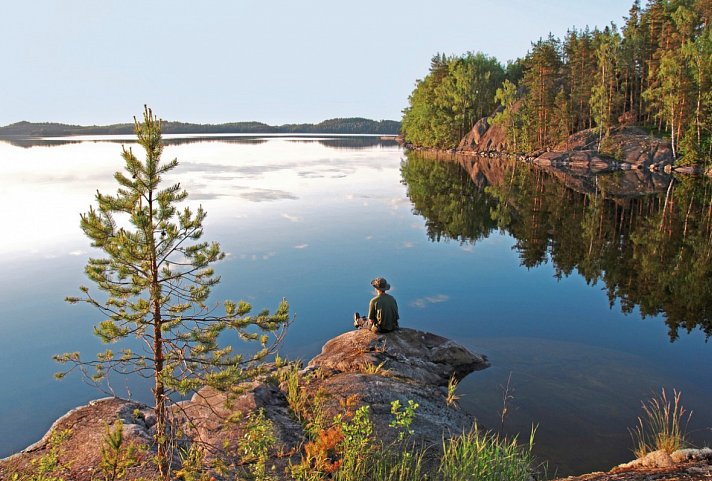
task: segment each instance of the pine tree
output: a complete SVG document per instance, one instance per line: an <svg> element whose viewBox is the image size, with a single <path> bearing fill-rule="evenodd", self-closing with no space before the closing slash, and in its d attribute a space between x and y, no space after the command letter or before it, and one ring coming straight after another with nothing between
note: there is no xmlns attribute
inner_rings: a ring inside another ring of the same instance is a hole
<svg viewBox="0 0 712 481"><path fill-rule="evenodd" d="M526 95L522 114L529 131L527 135L530 142L529 148L540 149L552 145L553 121L553 114L555 98L560 86L562 61L560 54L560 41L550 35L547 40L540 40L532 46L532 50L525 59L525 72L522 82L526 89Z"/></svg>
<svg viewBox="0 0 712 481"><path fill-rule="evenodd" d="M167 480L170 475L171 436L169 396L174 393L186 394L207 385L230 392L263 370L265 357L272 353L289 321L288 306L284 299L273 316L267 310L250 317L251 306L245 302L224 301L224 314L217 314L217 307L207 304L210 291L219 281L211 265L225 257L218 244L201 241L206 213L200 206L194 214L188 207L179 210L179 205L189 195L177 184L164 187L162 177L177 166L177 160L162 162L161 122L145 107L143 123L134 120L138 142L145 151L145 161L140 161L131 149L122 148L126 171L114 175L119 187L115 196L96 193L97 206L81 215L81 228L105 257L91 257L85 269L87 276L103 294L95 297L88 287L81 286L82 297L67 297L69 303L84 302L97 308L107 318L95 327L95 333L104 343L114 343L135 336L144 347L136 350L125 348L118 353L108 349L91 361L83 361L77 352L54 357L60 362L70 364L69 370L57 376L62 377L70 370L95 368L93 379L98 382L112 372L127 374L137 373L153 379L153 396L156 419L157 464L162 477ZM232 332L244 340L256 342L260 347L247 354L235 353L220 335Z"/></svg>
<svg viewBox="0 0 712 481"><path fill-rule="evenodd" d="M617 63L620 46L620 37L613 26L595 34L597 71L590 101L593 116L600 133L600 138L606 135L613 126L618 112L621 98L618 85L618 70Z"/></svg>

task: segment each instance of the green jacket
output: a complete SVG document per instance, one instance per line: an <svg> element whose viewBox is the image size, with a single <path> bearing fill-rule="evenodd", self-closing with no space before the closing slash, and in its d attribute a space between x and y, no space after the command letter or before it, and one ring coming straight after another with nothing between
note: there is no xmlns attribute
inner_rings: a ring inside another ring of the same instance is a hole
<svg viewBox="0 0 712 481"><path fill-rule="evenodd" d="M370 300L368 318L372 323L377 328L378 332L389 332L398 328L398 322L399 318L397 302L394 297L386 293L382 293Z"/></svg>

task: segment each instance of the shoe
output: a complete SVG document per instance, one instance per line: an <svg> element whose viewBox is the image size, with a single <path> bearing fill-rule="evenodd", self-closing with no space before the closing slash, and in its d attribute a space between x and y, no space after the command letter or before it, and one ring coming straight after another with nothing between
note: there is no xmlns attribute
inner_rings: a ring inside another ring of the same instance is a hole
<svg viewBox="0 0 712 481"><path fill-rule="evenodd" d="M362 324L360 314L357 312L355 312L354 315L354 328L360 328Z"/></svg>

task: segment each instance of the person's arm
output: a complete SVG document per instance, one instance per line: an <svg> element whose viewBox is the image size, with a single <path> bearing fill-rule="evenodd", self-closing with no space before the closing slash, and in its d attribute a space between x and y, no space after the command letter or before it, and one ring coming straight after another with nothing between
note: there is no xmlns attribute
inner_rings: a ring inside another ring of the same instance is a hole
<svg viewBox="0 0 712 481"><path fill-rule="evenodd" d="M369 307L367 318L373 322L374 323L378 322L377 321L377 320L376 297L370 300Z"/></svg>

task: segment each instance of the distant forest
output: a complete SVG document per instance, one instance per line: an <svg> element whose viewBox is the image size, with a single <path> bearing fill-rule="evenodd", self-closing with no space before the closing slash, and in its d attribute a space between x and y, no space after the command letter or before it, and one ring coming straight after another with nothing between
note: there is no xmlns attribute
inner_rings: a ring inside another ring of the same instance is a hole
<svg viewBox="0 0 712 481"><path fill-rule="evenodd" d="M169 121L163 121L162 130L164 134L216 134L239 133L257 134L268 133L307 133L340 134L372 134L395 135L400 132L401 124L397 121L386 120L378 121L362 118L337 118L323 121L317 124L287 124L279 126L272 126L258 122L241 122L218 124L197 124ZM24 121L0 127L0 136L19 136L36 137L82 135L99 135L134 134L134 125L128 123L103 126L88 126L68 125L57 123L33 123Z"/></svg>
<svg viewBox="0 0 712 481"><path fill-rule="evenodd" d="M432 58L429 75L417 82L402 120L402 132L407 142L424 147L453 148L481 117L492 116L489 122L502 124L506 128L508 149L512 151L530 152L555 146L577 131L596 128L602 138L619 126L633 124L670 139L674 153L681 161L693 163L712 162L712 30L710 26L712 0L648 0L644 7L635 0L620 30L614 23L602 29L571 29L562 40L551 35L534 43L526 56L504 66L494 58L481 53L469 53L459 56L436 55Z"/></svg>

